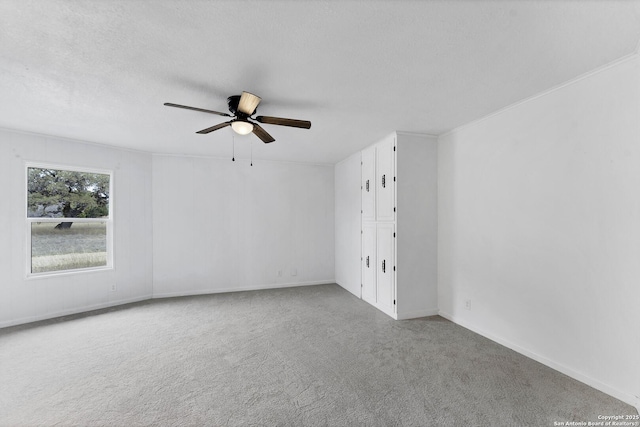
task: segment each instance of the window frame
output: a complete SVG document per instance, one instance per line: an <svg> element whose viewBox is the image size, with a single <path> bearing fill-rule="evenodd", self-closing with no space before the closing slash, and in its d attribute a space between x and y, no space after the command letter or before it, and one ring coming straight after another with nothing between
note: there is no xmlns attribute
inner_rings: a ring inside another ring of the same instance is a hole
<svg viewBox="0 0 640 427"><path fill-rule="evenodd" d="M114 179L114 175L113 170L96 168L92 168L56 163L32 162L29 161L24 163L24 209L26 244L25 250L26 260L25 264L26 268L26 279L41 278L55 276L79 274L93 272L110 270L114 270L114 250L113 246L114 226L114 203L113 199ZM30 218L28 215L28 196L29 190L28 186L29 172L29 168L51 169L85 173L105 174L109 176L109 202L108 209L109 213L108 218L66 218L71 221L63 222L93 223L106 223L106 265L102 266L32 273L32 223L59 223L64 221L64 217L51 218L45 217L40 217Z"/></svg>

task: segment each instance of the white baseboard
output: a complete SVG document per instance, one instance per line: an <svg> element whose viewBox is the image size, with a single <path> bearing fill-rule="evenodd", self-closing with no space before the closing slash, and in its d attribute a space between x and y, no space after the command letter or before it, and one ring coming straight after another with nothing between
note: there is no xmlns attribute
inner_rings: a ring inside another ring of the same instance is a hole
<svg viewBox="0 0 640 427"><path fill-rule="evenodd" d="M395 313L393 311L393 307L390 309L379 305L374 302L367 301L366 299L362 298L362 300L395 320L406 320L424 317L438 315L439 311L437 308L425 309L411 311L407 311Z"/></svg>
<svg viewBox="0 0 640 427"><path fill-rule="evenodd" d="M0 328L4 328L44 320L106 308L157 298L163 298L185 296L220 293L257 290L317 285L336 283L331 279L327 280L264 285L236 288L238 287L231 288L185 291L160 294L153 294L124 299L82 307L65 310L33 316L29 316L11 320L0 322Z"/></svg>
<svg viewBox="0 0 640 427"><path fill-rule="evenodd" d="M433 308L431 309L425 309L413 311L404 312L400 313L400 312L395 316L396 320L404 320L417 318L438 315L439 313L438 308Z"/></svg>
<svg viewBox="0 0 640 427"><path fill-rule="evenodd" d="M158 293L154 293L152 297L153 299L186 296L190 296L223 293L272 289L315 285L332 284L336 282L331 279L326 280L302 282L278 284L272 284L251 286L239 287L217 288L201 290L188 290L172 292Z"/></svg>
<svg viewBox="0 0 640 427"><path fill-rule="evenodd" d="M356 287L358 289L358 293L355 292L350 288L343 285L337 281L336 281L332 283L336 283L339 286L353 295L358 298L362 299L360 294L361 290L361 288L360 286Z"/></svg>
<svg viewBox="0 0 640 427"><path fill-rule="evenodd" d="M635 407L640 414L640 397L629 394L579 372L511 342L503 338L487 332L478 328L463 320L444 312L440 311L439 315L467 329L519 353L592 387L624 402Z"/></svg>
<svg viewBox="0 0 640 427"><path fill-rule="evenodd" d="M0 328L2 328L40 321L65 316L82 313L95 310L117 306L151 299L152 295L142 296L103 303L82 307L49 313L41 315L31 316L0 322Z"/></svg>

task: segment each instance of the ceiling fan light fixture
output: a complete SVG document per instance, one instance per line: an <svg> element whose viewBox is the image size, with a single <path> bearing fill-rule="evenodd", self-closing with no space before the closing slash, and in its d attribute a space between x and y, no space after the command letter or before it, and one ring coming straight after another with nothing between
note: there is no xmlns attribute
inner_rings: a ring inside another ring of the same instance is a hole
<svg viewBox="0 0 640 427"><path fill-rule="evenodd" d="M254 127L253 124L247 121L240 120L236 120L231 123L232 130L233 129L237 134L242 135L246 135L252 132Z"/></svg>
<svg viewBox="0 0 640 427"><path fill-rule="evenodd" d="M251 93L243 91L241 95L239 101L238 99L237 111L248 116L250 116L254 114L258 105L261 100L261 98Z"/></svg>

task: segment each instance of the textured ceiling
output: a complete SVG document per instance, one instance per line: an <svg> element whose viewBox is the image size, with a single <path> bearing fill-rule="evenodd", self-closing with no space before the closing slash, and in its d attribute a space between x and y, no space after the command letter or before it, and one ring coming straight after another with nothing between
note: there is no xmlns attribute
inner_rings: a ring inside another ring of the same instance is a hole
<svg viewBox="0 0 640 427"><path fill-rule="evenodd" d="M0 127L15 129L161 153L229 156L233 132L228 128L203 136L194 132L226 120L222 117L162 106L166 101L226 112L226 97L247 90L264 98L258 113L313 121L311 131L264 125L277 141L265 146L254 136L236 137L236 156L247 158L252 140L254 158L327 163L334 163L394 130L440 134L561 83L635 51L640 35L640 2L636 1L303 1L253 1L71 0L0 0Z"/></svg>

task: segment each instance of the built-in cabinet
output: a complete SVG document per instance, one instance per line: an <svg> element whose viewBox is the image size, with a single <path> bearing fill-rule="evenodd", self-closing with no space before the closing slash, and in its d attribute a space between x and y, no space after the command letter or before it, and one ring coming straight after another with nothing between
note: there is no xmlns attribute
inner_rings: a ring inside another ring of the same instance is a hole
<svg viewBox="0 0 640 427"><path fill-rule="evenodd" d="M361 298L395 319L403 319L437 314L437 141L433 137L396 132L379 142L363 150L361 154L361 280Z"/></svg>
<svg viewBox="0 0 640 427"><path fill-rule="evenodd" d="M389 138L362 151L362 289L362 298L391 316L395 311L394 306L396 302L395 281L395 173L395 138Z"/></svg>

